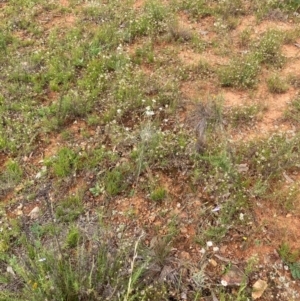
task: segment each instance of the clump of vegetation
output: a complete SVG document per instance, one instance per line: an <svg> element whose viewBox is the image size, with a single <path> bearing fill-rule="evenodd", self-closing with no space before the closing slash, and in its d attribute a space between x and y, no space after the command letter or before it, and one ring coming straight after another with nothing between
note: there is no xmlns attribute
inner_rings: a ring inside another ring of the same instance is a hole
<svg viewBox="0 0 300 301"><path fill-rule="evenodd" d="M85 244L88 238L84 237L82 243L78 244L77 234L79 236L79 228L71 236L68 236L69 247L74 247L78 245L76 252L70 260L68 252L61 253L54 241L50 242L52 248L48 248L42 244L38 247L29 241L26 244L31 253L30 257L25 256L20 260L12 259L11 264L11 269L15 271L15 276L23 283L20 288L21 295L24 300L40 300L44 298L67 300L79 300L86 297L90 300L116 300L121 297L124 300L135 300L151 293L161 300L166 300L166 291L163 285L155 282L151 284L152 289L146 287L141 281L146 270L146 261L137 261L138 249L140 246L140 238L135 244L132 257L128 247L121 249L115 249L103 233L101 236L102 241L100 245L95 238L90 241L91 246L90 251L86 250ZM15 298L4 291L3 291L0 293L2 298ZM74 234L76 232L76 238L74 241Z"/></svg>
<svg viewBox="0 0 300 301"><path fill-rule="evenodd" d="M280 246L278 250L278 252L284 263L287 264L291 272L292 277L297 280L300 279L300 260L299 262L300 256L300 251L298 250L292 250L289 244L285 242L283 242Z"/></svg>
<svg viewBox="0 0 300 301"><path fill-rule="evenodd" d="M126 176L130 171L130 166L126 165L122 165L124 166L114 168L110 171L107 172L104 178L104 182L105 192L110 196L115 196L122 192L124 192L128 186L129 183L127 182L128 180Z"/></svg>
<svg viewBox="0 0 300 301"><path fill-rule="evenodd" d="M150 195L150 199L156 202L162 201L166 197L167 193L164 187L157 187L151 191Z"/></svg>
<svg viewBox="0 0 300 301"><path fill-rule="evenodd" d="M282 54L281 50L281 46L283 42L283 34L280 32L273 30L268 30L268 31L264 33L260 40L254 45L255 50L255 54L260 63L269 65L271 66L280 67L284 64L285 60L284 56Z"/></svg>
<svg viewBox="0 0 300 301"><path fill-rule="evenodd" d="M241 58L232 60L229 65L224 67L220 68L219 75L220 82L222 86L229 87L248 88L252 88L256 85L257 81L257 76L260 69L259 63L260 62L255 55L251 54Z"/></svg>
<svg viewBox="0 0 300 301"><path fill-rule="evenodd" d="M293 123L298 124L299 124L300 112L300 96L297 96L296 98L292 100L285 112L285 119L287 120L291 120Z"/></svg>
<svg viewBox="0 0 300 301"><path fill-rule="evenodd" d="M79 193L73 196L72 195L67 197L60 202L55 211L55 217L60 221L65 222L69 222L74 221L82 214L84 209L82 199L82 195Z"/></svg>
<svg viewBox="0 0 300 301"><path fill-rule="evenodd" d="M4 169L0 174L0 191L2 190L4 191L13 187L21 181L23 175L23 171L20 165L17 161L9 159L4 165Z"/></svg>
<svg viewBox="0 0 300 301"><path fill-rule="evenodd" d="M261 109L258 105L252 105L248 106L243 106L235 107L231 108L228 114L229 114L229 118L234 127L246 126L251 124L257 120L258 118L258 114L260 113Z"/></svg>
<svg viewBox="0 0 300 301"><path fill-rule="evenodd" d="M76 170L77 158L76 154L72 149L65 147L63 147L58 151L57 156L54 157L47 162L46 161L46 165L50 165L52 167L54 175L60 178L66 177L67 176L71 174L71 172Z"/></svg>
<svg viewBox="0 0 300 301"><path fill-rule="evenodd" d="M284 93L288 90L288 85L286 81L281 78L276 74L271 76L267 79L267 84L268 88L271 93L275 93L279 94Z"/></svg>

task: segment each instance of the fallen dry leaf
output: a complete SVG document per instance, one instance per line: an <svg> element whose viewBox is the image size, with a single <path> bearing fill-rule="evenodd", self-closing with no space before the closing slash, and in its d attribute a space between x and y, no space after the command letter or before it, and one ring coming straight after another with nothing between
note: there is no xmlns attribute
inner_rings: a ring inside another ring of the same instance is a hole
<svg viewBox="0 0 300 301"><path fill-rule="evenodd" d="M37 219L39 215L40 210L39 207L34 207L28 215L31 219Z"/></svg>

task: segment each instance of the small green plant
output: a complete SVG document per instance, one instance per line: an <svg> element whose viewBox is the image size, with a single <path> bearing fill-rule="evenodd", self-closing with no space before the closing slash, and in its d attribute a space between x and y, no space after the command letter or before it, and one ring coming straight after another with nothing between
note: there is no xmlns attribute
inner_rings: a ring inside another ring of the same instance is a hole
<svg viewBox="0 0 300 301"><path fill-rule="evenodd" d="M71 172L75 170L76 168L77 157L75 153L72 149L66 147L62 147L58 152L56 157L54 158L52 163L47 163L52 165L54 175L60 178L66 177L67 176L71 174Z"/></svg>
<svg viewBox="0 0 300 301"><path fill-rule="evenodd" d="M150 199L153 201L157 202L161 201L166 198L167 192L164 187L157 187L152 191L151 191L150 195Z"/></svg>
<svg viewBox="0 0 300 301"><path fill-rule="evenodd" d="M288 85L286 81L281 78L276 74L275 74L271 76L267 79L267 85L270 92L273 93L279 94L284 93L288 90Z"/></svg>
<svg viewBox="0 0 300 301"><path fill-rule="evenodd" d="M78 228L76 227L71 227L69 230L69 231L66 238L66 243L67 247L72 248L76 247L78 245L80 238L80 233Z"/></svg>
<svg viewBox="0 0 300 301"><path fill-rule="evenodd" d="M17 183L21 180L23 173L23 172L18 162L17 162L13 160L9 160L5 165L5 174L9 180L10 181L15 182L13 183Z"/></svg>
<svg viewBox="0 0 300 301"><path fill-rule="evenodd" d="M294 262L296 263L291 263L289 264L289 268L291 272L292 277L297 280L300 280L300 262Z"/></svg>
<svg viewBox="0 0 300 301"><path fill-rule="evenodd" d="M194 1L192 0L187 0L181 1L175 0L173 4L181 10L187 11L191 16L195 18L200 16L203 17L211 15L213 13L213 9L209 6L207 5L205 0Z"/></svg>
<svg viewBox="0 0 300 301"><path fill-rule="evenodd" d="M280 246L278 250L278 252L282 260L287 263L294 263L299 259L300 255L300 251L298 250L293 251L290 246L289 243L285 242L283 242Z"/></svg>
<svg viewBox="0 0 300 301"><path fill-rule="evenodd" d="M228 114L229 114L229 118L232 123L234 127L242 126L246 126L254 122L257 118L257 116L260 111L260 110L259 106L255 105L252 105L248 106L244 106L236 107L232 108Z"/></svg>
<svg viewBox="0 0 300 301"><path fill-rule="evenodd" d="M300 278L300 260L299 262L300 256L300 250L292 250L290 246L287 242L283 242L280 246L278 250L278 252L284 263L287 264L291 272L292 277L297 280L299 280Z"/></svg>
<svg viewBox="0 0 300 301"><path fill-rule="evenodd" d="M105 176L104 181L105 192L110 196L115 196L126 189L128 185L126 182L126 171L123 167L125 166L121 167L117 167L112 170L107 172Z"/></svg>
<svg viewBox="0 0 300 301"><path fill-rule="evenodd" d="M4 164L4 169L0 174L0 193L2 189L4 191L13 187L21 181L23 174L22 168L21 167L17 161L10 159Z"/></svg>
<svg viewBox="0 0 300 301"><path fill-rule="evenodd" d="M190 30L181 26L180 26L178 22L173 22L169 24L168 29L169 27L169 32L173 40L181 42L186 42L192 39L193 37L193 36Z"/></svg>
<svg viewBox="0 0 300 301"><path fill-rule="evenodd" d="M245 13L242 0L223 0L219 6L219 13L224 17L228 19L229 18L234 16L235 17L241 15L242 15Z"/></svg>
<svg viewBox="0 0 300 301"><path fill-rule="evenodd" d="M282 67L285 61L285 59L281 51L281 46L283 42L283 34L280 32L273 30L268 30L254 46L255 50L255 55L260 63L263 64L271 65L277 67Z"/></svg>
<svg viewBox="0 0 300 301"><path fill-rule="evenodd" d="M201 59L193 69L194 72L202 78L207 78L213 75L215 71L214 69L206 60L202 59Z"/></svg>
<svg viewBox="0 0 300 301"><path fill-rule="evenodd" d="M61 221L66 222L70 222L76 220L83 211L83 207L82 198L81 192L78 192L77 194L73 196L73 195L67 197L60 202L55 211L55 215L58 220Z"/></svg>
<svg viewBox="0 0 300 301"><path fill-rule="evenodd" d="M240 33L239 38L239 45L242 47L246 47L250 44L251 38L251 30L248 28L245 29Z"/></svg>
<svg viewBox="0 0 300 301"><path fill-rule="evenodd" d="M146 62L146 63L150 64L154 63L155 59L154 58L154 52L153 45L151 44L146 44L142 46L137 48L135 51L135 53L132 59L134 63L141 64Z"/></svg>
<svg viewBox="0 0 300 301"><path fill-rule="evenodd" d="M292 121L293 123L298 124L299 124L300 120L300 96L298 96L293 100L292 100L285 112L284 115L286 120Z"/></svg>
<svg viewBox="0 0 300 301"><path fill-rule="evenodd" d="M0 34L0 52L6 52L7 50L8 45L12 42L12 36L10 34L6 33L3 31L1 31Z"/></svg>

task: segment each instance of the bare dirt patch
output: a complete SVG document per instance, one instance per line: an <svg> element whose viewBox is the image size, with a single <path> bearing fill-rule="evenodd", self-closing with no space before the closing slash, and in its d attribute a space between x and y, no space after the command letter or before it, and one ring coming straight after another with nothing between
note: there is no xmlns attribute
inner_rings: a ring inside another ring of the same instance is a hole
<svg viewBox="0 0 300 301"><path fill-rule="evenodd" d="M256 25L254 29L254 32L257 36L257 34L261 34L267 31L268 30L274 30L285 31L292 30L294 27L295 26L291 23L279 21L277 21L266 20Z"/></svg>
<svg viewBox="0 0 300 301"><path fill-rule="evenodd" d="M48 30L51 30L56 27L67 28L72 26L76 21L76 17L73 15L56 15L54 16L45 16L41 17L40 21L44 28Z"/></svg>
<svg viewBox="0 0 300 301"><path fill-rule="evenodd" d="M225 102L224 104L226 107L246 105L252 103L251 99L247 92L243 91L231 90L227 89L225 90L224 90L220 93L223 95Z"/></svg>
<svg viewBox="0 0 300 301"><path fill-rule="evenodd" d="M181 91L184 98L186 98L190 100L199 100L206 99L209 95L217 93L218 89L213 83L209 84L204 82L201 80L196 80L194 81L190 81L186 82L181 85Z"/></svg>
<svg viewBox="0 0 300 301"><path fill-rule="evenodd" d="M295 59L299 58L300 54L300 48L298 46L294 45L284 45L282 49L283 53L283 54L286 58L291 59L295 58ZM299 44L300 46L300 42L295 43L298 45Z"/></svg>
<svg viewBox="0 0 300 301"><path fill-rule="evenodd" d="M139 9L143 7L145 1L143 0L136 0L133 5L134 10L135 9Z"/></svg>

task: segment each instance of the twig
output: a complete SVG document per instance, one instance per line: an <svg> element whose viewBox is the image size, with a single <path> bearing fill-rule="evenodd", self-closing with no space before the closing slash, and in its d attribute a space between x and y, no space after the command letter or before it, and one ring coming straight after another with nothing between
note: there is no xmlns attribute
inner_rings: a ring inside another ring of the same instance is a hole
<svg viewBox="0 0 300 301"><path fill-rule="evenodd" d="M138 256L137 252L137 248L140 241L144 235L144 233L142 233L137 240L135 244L134 250L134 254L131 262L130 271L130 276L128 284L126 296L125 295L124 301L128 301L129 300L129 296L131 292L132 279L134 267L135 261Z"/></svg>

